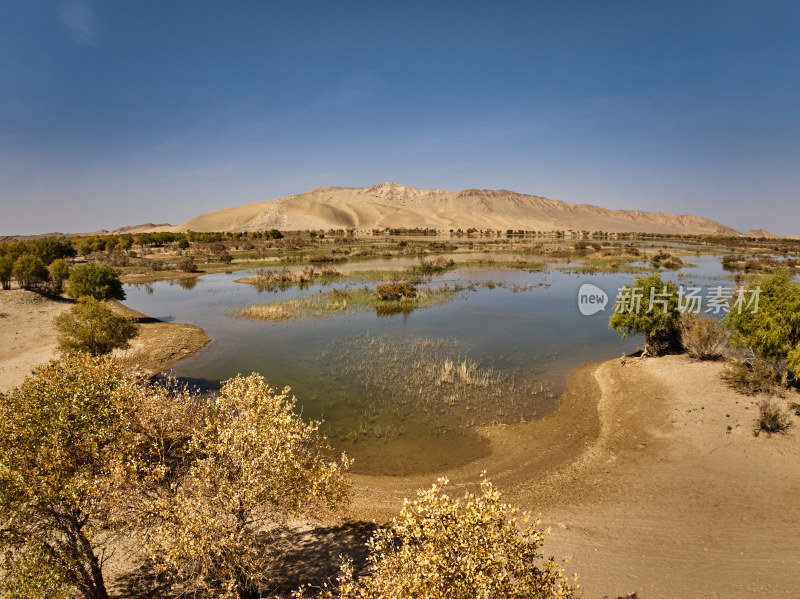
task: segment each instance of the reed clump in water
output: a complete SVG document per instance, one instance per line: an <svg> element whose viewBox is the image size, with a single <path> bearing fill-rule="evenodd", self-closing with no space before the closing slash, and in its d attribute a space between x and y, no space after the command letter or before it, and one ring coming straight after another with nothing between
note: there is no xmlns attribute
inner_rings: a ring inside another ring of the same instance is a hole
<svg viewBox="0 0 800 599"><path fill-rule="evenodd" d="M322 291L308 296L255 305L235 312L236 316L255 319L276 321L291 318L321 318L339 314L360 312L373 310L380 316L398 313L408 313L416 309L437 305L453 299L458 292L447 286L432 288L417 288L407 283L416 290L413 298L407 297L399 299L383 299L367 286L356 288L335 288L329 291Z"/></svg>
<svg viewBox="0 0 800 599"><path fill-rule="evenodd" d="M404 432L421 425L429 427L435 424L438 431L443 432L490 424L508 424L531 419L543 412L554 396L548 386L528 375L481 366L478 362L463 355L457 342L445 339L377 336L366 336L332 342L321 357L323 375L336 385L336 380L359 389L359 395L348 400L348 407L358 415L359 425L348 431L328 431L329 436L347 439L370 437L386 439L389 435L402 436Z"/></svg>
<svg viewBox="0 0 800 599"><path fill-rule="evenodd" d="M341 277L342 273L331 266L325 266L317 268L308 265L301 270L292 270L286 267L273 269L269 268L260 268L254 276L236 281L253 285L259 292L268 291L284 291L296 285L302 288L314 281L329 281Z"/></svg>

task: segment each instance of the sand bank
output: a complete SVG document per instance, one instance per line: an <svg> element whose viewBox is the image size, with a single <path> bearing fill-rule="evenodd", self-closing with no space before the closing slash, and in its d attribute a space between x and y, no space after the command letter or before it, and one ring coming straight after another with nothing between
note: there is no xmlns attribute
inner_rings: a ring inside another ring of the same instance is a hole
<svg viewBox="0 0 800 599"><path fill-rule="evenodd" d="M7 391L23 382L37 366L57 357L57 332L53 324L53 319L74 304L71 300L49 298L30 291L13 289L0 291L0 392ZM196 353L210 341L201 328L192 325L162 322L129 309L114 301L111 306L117 311L136 317L140 324L139 336L132 341L130 349L116 352L115 356L126 366L137 367L148 373L157 373Z"/></svg>

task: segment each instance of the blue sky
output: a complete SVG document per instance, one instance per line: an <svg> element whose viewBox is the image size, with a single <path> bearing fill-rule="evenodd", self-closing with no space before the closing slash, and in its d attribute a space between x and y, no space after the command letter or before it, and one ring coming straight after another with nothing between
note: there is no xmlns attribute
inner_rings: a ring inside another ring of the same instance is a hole
<svg viewBox="0 0 800 599"><path fill-rule="evenodd" d="M772 1L659 2L625 1L498 2L440 1L307 2L168 0L0 0L0 234L85 231L149 222L181 223L204 211L275 198L326 185L360 187L388 181L425 188L501 188L603 207L699 214L738 228L764 227L781 234L800 234L800 3Z"/></svg>

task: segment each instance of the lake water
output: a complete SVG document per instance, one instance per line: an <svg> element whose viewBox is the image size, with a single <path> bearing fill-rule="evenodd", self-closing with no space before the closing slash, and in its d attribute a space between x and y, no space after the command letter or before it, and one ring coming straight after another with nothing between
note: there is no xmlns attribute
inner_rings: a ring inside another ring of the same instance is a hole
<svg viewBox="0 0 800 599"><path fill-rule="evenodd" d="M643 344L640 338L624 340L607 325L618 289L633 282L634 274L574 274L555 271L532 272L490 267L451 270L431 279L431 285L476 283L474 291L465 291L446 304L385 317L366 312L321 318L264 322L233 317L235 310L255 304L317 293L321 286L260 293L250 285L233 282L253 272L207 275L192 281L163 281L144 286L126 286L127 306L158 319L200 325L213 341L202 351L173 368L173 374L209 391L236 374L262 373L273 387L291 386L305 417L324 420L323 430L336 448L355 458L354 471L393 475L442 471L482 456L488 449L475 430L476 426L539 417L553 409L565 387L566 373L584 363L622 355ZM717 256L705 255L688 258L696 267L662 273L663 277L684 285L728 285ZM458 365L465 361L489 379L487 386L455 385L439 379L446 360ZM584 317L577 307L578 290L583 283L592 283L609 293L607 310ZM356 282L334 282L324 288L364 285ZM383 269L393 262L380 260L373 267ZM368 263L358 263L358 268L374 268Z"/></svg>

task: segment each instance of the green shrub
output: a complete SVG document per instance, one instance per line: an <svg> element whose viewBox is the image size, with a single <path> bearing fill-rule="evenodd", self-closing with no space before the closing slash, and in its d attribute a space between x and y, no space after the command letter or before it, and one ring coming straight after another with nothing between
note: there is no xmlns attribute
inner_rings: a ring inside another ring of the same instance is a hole
<svg viewBox="0 0 800 599"><path fill-rule="evenodd" d="M758 355L774 364L782 373L782 383L787 384L789 369L800 370L800 284L794 282L788 273L783 272L771 276L759 283L760 291L758 309L755 313L750 307L740 311L732 309L723 321L732 332L731 341L733 345L754 351Z"/></svg>
<svg viewBox="0 0 800 599"><path fill-rule="evenodd" d="M44 237L27 242L31 252L39 258L44 264L49 265L56 259L71 258L75 256L76 252L70 239L66 238Z"/></svg>
<svg viewBox="0 0 800 599"><path fill-rule="evenodd" d="M654 274L646 278L642 277L636 278L631 289L635 289L637 294L642 294L639 302L631 302L626 306L622 305L622 296L617 300L620 304L610 318L609 326L617 331L624 339L633 334L643 334L645 338L645 355L657 355L678 343L679 334L680 313L677 309L678 301L678 290L674 283L662 281L659 274ZM651 297L655 298L651 306Z"/></svg>
<svg viewBox="0 0 800 599"><path fill-rule="evenodd" d="M69 277L70 268L62 259L55 259L50 266L50 291L55 294L59 294L62 292L64 283Z"/></svg>
<svg viewBox="0 0 800 599"><path fill-rule="evenodd" d="M49 273L43 262L38 258L31 254L24 254L15 261L13 268L13 274L19 286L24 289L32 289L37 288L49 279Z"/></svg>
<svg viewBox="0 0 800 599"><path fill-rule="evenodd" d="M127 348L130 340L138 334L138 326L133 318L118 315L98 300L90 296L83 296L78 299L78 303L68 311L56 317L55 325L60 334L58 342L60 350L67 354L82 352L95 356L106 354L117 348Z"/></svg>
<svg viewBox="0 0 800 599"><path fill-rule="evenodd" d="M68 294L75 299L85 296L90 296L98 300L116 299L125 300L125 293L117 273L111 266L98 264L90 262L76 267L70 273Z"/></svg>

